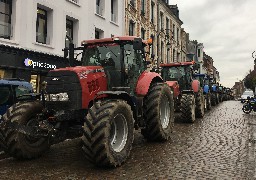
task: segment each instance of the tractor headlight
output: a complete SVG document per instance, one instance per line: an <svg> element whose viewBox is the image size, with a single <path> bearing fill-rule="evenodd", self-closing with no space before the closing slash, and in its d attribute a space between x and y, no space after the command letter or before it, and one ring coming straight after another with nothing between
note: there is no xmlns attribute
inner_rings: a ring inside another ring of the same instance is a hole
<svg viewBox="0 0 256 180"><path fill-rule="evenodd" d="M68 94L66 93L59 93L57 94L48 94L44 97L46 97L46 101L68 101L69 99Z"/></svg>

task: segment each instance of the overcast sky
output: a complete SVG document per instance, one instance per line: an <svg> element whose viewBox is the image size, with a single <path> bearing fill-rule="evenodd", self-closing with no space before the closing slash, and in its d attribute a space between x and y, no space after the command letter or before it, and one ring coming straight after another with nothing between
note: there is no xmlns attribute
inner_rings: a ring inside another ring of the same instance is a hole
<svg viewBox="0 0 256 180"><path fill-rule="evenodd" d="M252 56L252 52L256 50L256 0L170 0L170 4L177 4L180 12L180 18L184 23L182 26L186 32L190 34L190 40L197 40L204 44L204 50L208 55L212 57L214 61L214 65L220 73L221 82L224 86L231 87L234 85L235 81L242 80L244 77L254 65Z"/></svg>

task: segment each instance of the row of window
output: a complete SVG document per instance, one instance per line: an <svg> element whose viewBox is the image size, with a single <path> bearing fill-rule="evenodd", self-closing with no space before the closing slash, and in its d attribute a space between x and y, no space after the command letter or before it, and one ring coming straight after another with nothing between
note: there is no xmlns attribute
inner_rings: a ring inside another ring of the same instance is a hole
<svg viewBox="0 0 256 180"><path fill-rule="evenodd" d="M50 37L52 36L51 27L52 18L51 13L52 15L52 10L49 10L49 8L44 8L44 6L38 5L37 9L36 28L36 41L37 43L46 44L50 44ZM10 39L12 36L12 27L11 25L12 21L11 16L12 18L12 0L0 0L0 38ZM71 20L73 19L67 16L66 21L66 35L70 37L72 39L74 39L74 26L76 26L77 20ZM113 22L117 22L118 6L118 0L111 0L111 21ZM103 0L96 0L96 14L103 16L104 15L104 11L105 1ZM96 28L95 31L95 38L102 38L104 37L104 33L103 31ZM69 43L69 39L67 37L65 41L65 46L67 47ZM78 0L71 0L75 3L78 4Z"/></svg>
<svg viewBox="0 0 256 180"><path fill-rule="evenodd" d="M160 23L161 31L164 32L168 37L172 32L172 38L178 42L179 44L179 38L180 38L179 34L180 32L179 28L175 26L175 24L171 27L170 19L167 17L164 25L164 13L162 12L160 12ZM129 24L129 35L135 35L135 22L134 22L131 20ZM151 23L154 23L154 18L155 20L154 14L155 8L155 4L152 0L151 2L151 13L150 11L151 17ZM145 13L145 0L141 0L141 11L144 12L140 14L144 15ZM130 4L135 7L136 5L136 0L130 0ZM143 30L141 30L141 37L145 37L144 34L145 31ZM168 4L169 4L169 0L163 0Z"/></svg>
<svg viewBox="0 0 256 180"><path fill-rule="evenodd" d="M50 42L48 34L48 24L48 15L46 14L50 13L46 10L38 7L37 9L37 13L36 30L36 42L44 44L50 44ZM75 38L73 36L74 23L72 20L67 18L66 21L66 35L70 37L71 39ZM69 43L69 39L67 37L65 40L65 47L68 47Z"/></svg>
<svg viewBox="0 0 256 180"><path fill-rule="evenodd" d="M12 0L0 0L0 38L10 39L12 35L11 17L12 13ZM48 34L48 15L50 12L42 8L38 7L37 10L36 29L36 42L44 44L50 44L50 40ZM66 19L66 35L70 36L73 40L73 21L69 19ZM66 46L69 44L68 39L66 39Z"/></svg>

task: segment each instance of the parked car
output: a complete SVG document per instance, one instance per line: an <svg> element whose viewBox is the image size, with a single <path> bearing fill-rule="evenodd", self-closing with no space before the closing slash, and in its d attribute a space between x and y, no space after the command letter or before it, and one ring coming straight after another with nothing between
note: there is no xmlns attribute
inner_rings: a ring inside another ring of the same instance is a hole
<svg viewBox="0 0 256 180"><path fill-rule="evenodd" d="M33 93L33 89L31 84L30 83L20 79L0 79L0 123L2 118L2 117L6 112L8 108L18 101L19 101L29 98L24 96L24 95Z"/></svg>
<svg viewBox="0 0 256 180"><path fill-rule="evenodd" d="M250 98L254 98L254 92L251 90L248 90L244 91L244 92L239 100L242 102L240 103L244 103L247 98L249 97Z"/></svg>

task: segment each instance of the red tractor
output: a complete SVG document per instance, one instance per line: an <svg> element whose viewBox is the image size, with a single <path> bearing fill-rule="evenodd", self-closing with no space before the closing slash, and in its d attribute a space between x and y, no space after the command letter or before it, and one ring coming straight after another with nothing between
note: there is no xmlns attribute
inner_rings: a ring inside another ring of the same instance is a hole
<svg viewBox="0 0 256 180"><path fill-rule="evenodd" d="M144 48L149 44L140 38L127 36L125 37L118 37L83 41L82 46L77 48L71 43L68 49L64 49L64 57L69 56L71 67L52 70L48 74L46 78L46 86L40 95L42 100L20 102L12 106L3 117L4 121L1 125L1 129L2 139L5 143L7 148L4 150L11 156L20 159L30 159L35 158L41 155L53 144L63 141L68 138L82 137L82 148L87 159L99 166L108 166L113 167L120 166L126 159L129 155L132 145L134 137L134 128L140 128L143 135L148 141L164 141L169 139L173 127L174 119L173 113L174 109L173 94L168 85L164 83L162 78L159 74L145 71L147 65ZM81 59L82 66L72 67L74 60L74 50L81 51L82 58Z"/></svg>
<svg viewBox="0 0 256 180"><path fill-rule="evenodd" d="M172 63L166 64L162 64L160 65L161 69L161 74L165 82L170 86L174 93L175 104L175 108L177 111L181 111L181 118L186 122L194 122L196 117L200 118L204 116L205 110L205 102L203 92L199 81L195 79L193 79L193 69L194 61L190 62Z"/></svg>

